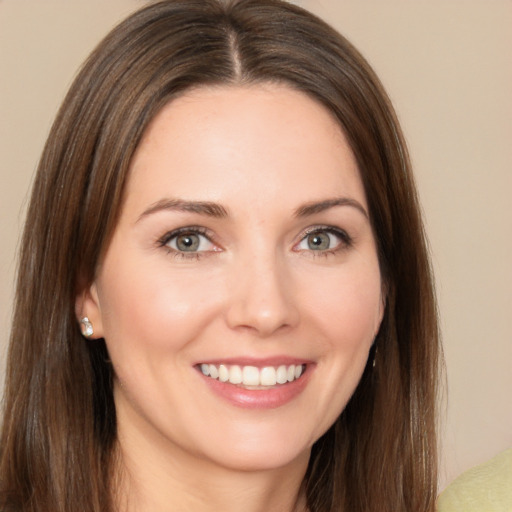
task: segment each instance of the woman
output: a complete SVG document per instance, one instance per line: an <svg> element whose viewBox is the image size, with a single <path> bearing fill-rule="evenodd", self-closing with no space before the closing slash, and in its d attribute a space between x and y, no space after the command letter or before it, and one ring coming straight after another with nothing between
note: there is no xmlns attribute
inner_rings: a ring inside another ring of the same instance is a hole
<svg viewBox="0 0 512 512"><path fill-rule="evenodd" d="M436 487L435 415L439 353L434 294L423 230L406 148L389 100L368 64L347 41L321 21L297 7L274 0L245 0L224 3L212 0L169 0L144 8L113 30L87 60L61 107L41 159L24 232L6 384L0 472L2 510L30 511L191 510L368 511L433 511Z"/></svg>

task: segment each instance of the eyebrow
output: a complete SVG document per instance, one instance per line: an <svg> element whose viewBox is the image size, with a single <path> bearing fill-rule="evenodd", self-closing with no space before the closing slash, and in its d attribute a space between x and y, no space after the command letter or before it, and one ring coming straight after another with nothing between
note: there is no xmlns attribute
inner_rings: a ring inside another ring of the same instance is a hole
<svg viewBox="0 0 512 512"><path fill-rule="evenodd" d="M153 204L142 213L137 220L137 222L149 215L162 211L166 211L189 212L216 218L223 218L228 216L227 210L222 206L216 203L199 201L188 201L177 199L163 199Z"/></svg>
<svg viewBox="0 0 512 512"><path fill-rule="evenodd" d="M354 199L345 197L339 197L337 198L333 198L317 202L308 203L298 208L295 212L295 217L304 217L313 215L338 206L349 206L354 208L361 212L368 220L369 218L368 213L361 203Z"/></svg>
<svg viewBox="0 0 512 512"><path fill-rule="evenodd" d="M143 212L137 220L137 222L150 215L162 211L189 212L215 218L223 218L228 217L228 211L222 205L213 202L197 201L189 201L177 199L163 199L154 203ZM295 210L294 216L300 218L309 216L320 213L334 207L341 206L349 206L359 210L368 220L369 216L365 208L355 199L344 197L340 197L314 202L306 203Z"/></svg>

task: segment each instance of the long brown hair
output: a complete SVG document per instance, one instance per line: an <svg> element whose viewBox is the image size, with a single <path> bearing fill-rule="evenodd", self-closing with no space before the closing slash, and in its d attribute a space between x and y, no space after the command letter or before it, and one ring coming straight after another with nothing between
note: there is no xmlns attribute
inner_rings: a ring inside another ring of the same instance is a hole
<svg viewBox="0 0 512 512"><path fill-rule="evenodd" d="M116 417L112 391L112 373L104 341L86 341L79 332L74 309L77 292L92 282L99 261L116 224L130 161L149 122L164 105L189 88L216 84L283 83L309 95L328 109L340 123L356 158L367 195L387 299L384 319L375 343L375 367L370 358L358 388L339 419L314 446L304 483L310 512L433 512L436 489L436 400L440 353L434 292L424 233L406 146L390 102L374 72L352 45L324 22L296 6L277 0L168 0L145 7L115 28L88 58L65 99L49 135L35 179L22 242L6 380L0 462L0 507L3 511L44 512L107 512L114 509L112 496L116 432Z"/></svg>

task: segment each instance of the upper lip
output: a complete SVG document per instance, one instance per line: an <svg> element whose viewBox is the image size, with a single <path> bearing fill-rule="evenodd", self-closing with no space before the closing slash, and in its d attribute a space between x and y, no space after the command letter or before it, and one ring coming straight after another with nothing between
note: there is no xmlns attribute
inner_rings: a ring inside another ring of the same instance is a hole
<svg viewBox="0 0 512 512"><path fill-rule="evenodd" d="M219 358L205 359L197 362L197 365L204 364L221 365L221 364L233 366L233 365L244 366L253 366L259 368L271 366L277 367L283 365L289 366L290 365L302 365L312 363L312 361L304 358L290 356L286 356L276 356L260 358L248 357L233 357Z"/></svg>

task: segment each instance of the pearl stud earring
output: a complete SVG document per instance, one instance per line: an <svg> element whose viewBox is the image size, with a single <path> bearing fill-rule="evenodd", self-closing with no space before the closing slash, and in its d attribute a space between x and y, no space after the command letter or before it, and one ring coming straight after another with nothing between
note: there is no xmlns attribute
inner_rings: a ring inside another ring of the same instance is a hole
<svg viewBox="0 0 512 512"><path fill-rule="evenodd" d="M82 317L80 321L82 334L86 337L89 338L94 334L94 330L92 324L89 320L88 317Z"/></svg>

